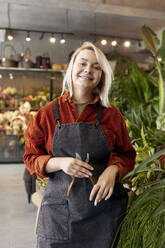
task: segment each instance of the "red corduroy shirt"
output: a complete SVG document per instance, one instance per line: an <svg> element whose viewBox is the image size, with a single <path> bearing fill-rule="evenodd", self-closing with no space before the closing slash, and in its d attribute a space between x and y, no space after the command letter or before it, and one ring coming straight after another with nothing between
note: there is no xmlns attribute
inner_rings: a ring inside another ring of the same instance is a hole
<svg viewBox="0 0 165 248"><path fill-rule="evenodd" d="M42 107L33 118L30 123L24 135L25 139L25 148L24 161L27 167L31 174L35 174L41 177L45 177L49 176L45 171L45 167L49 159L53 157L52 148L53 138L55 130L56 124L54 109L54 101L51 102ZM125 123L124 119L118 108L112 105L111 107L103 109L101 125L104 133L109 145L111 153L107 166L113 165L117 165L119 169L119 176L118 180L120 181L123 176L133 169L135 163L135 159L136 153L131 143ZM100 97L96 96L93 102L87 105L83 110L79 116L75 105L68 93L63 94L65 95L59 97L58 100L60 115L62 124L66 123L83 122L93 123L96 122L98 112L99 102L99 98Z"/></svg>

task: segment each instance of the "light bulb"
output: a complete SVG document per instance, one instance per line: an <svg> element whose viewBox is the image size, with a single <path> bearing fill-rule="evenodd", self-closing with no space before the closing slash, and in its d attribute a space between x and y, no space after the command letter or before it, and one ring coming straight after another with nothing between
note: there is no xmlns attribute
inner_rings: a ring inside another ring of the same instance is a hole
<svg viewBox="0 0 165 248"><path fill-rule="evenodd" d="M30 32L27 32L26 40L27 42L31 41L30 34Z"/></svg>
<svg viewBox="0 0 165 248"><path fill-rule="evenodd" d="M101 40L101 44L104 45L108 44L107 43L107 40Z"/></svg>
<svg viewBox="0 0 165 248"><path fill-rule="evenodd" d="M124 44L125 47L130 47L131 43L130 41L125 41Z"/></svg>
<svg viewBox="0 0 165 248"><path fill-rule="evenodd" d="M55 43L56 41L56 37L55 39L54 34L52 34L51 38L50 36L50 41L51 43Z"/></svg>
<svg viewBox="0 0 165 248"><path fill-rule="evenodd" d="M8 36L8 40L11 40L9 41L13 40L13 37L10 33Z"/></svg>
<svg viewBox="0 0 165 248"><path fill-rule="evenodd" d="M116 46L117 45L117 41L115 40L111 42L111 44L112 46Z"/></svg>
<svg viewBox="0 0 165 248"><path fill-rule="evenodd" d="M26 37L26 41L29 41L27 42L31 41L31 38L30 37Z"/></svg>
<svg viewBox="0 0 165 248"><path fill-rule="evenodd" d="M63 37L60 41L61 44L64 44L66 41Z"/></svg>

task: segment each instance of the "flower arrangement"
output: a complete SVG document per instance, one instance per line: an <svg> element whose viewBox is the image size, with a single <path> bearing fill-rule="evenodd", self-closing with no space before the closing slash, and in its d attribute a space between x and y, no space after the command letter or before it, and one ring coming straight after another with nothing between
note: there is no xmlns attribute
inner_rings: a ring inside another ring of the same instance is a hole
<svg viewBox="0 0 165 248"><path fill-rule="evenodd" d="M41 92L41 89L39 92L38 90L35 96L29 95L24 97L24 101L29 102L31 104L32 108L37 108L37 109L45 105L49 100L49 88L45 87L47 88L43 88ZM57 97L56 96L55 92L53 95L53 98Z"/></svg>
<svg viewBox="0 0 165 248"><path fill-rule="evenodd" d="M44 105L49 101L49 88L44 88L41 92L41 90L37 92L35 96L30 95L23 97L22 95L22 99L19 103L17 102L16 104L16 99L17 89L13 87L8 87L4 88L0 87L0 108L4 109L7 107L14 108L17 110L13 111L7 111L3 113L0 113L0 134L13 135L23 135L32 117L36 112L31 110L33 109L37 110ZM20 138L21 143L23 144L24 142L24 138ZM56 97L55 93L52 97Z"/></svg>
<svg viewBox="0 0 165 248"><path fill-rule="evenodd" d="M16 88L12 87L8 87L3 89L0 86L0 107L3 108L11 106L9 107L15 107L15 96L17 92Z"/></svg>
<svg viewBox="0 0 165 248"><path fill-rule="evenodd" d="M13 87L10 87L10 86L6 88L2 91L2 93L10 95L15 95L17 93L17 89Z"/></svg>
<svg viewBox="0 0 165 248"><path fill-rule="evenodd" d="M20 106L19 110L12 111L8 111L3 113L0 113L0 134L13 135L23 135L23 134L25 131L29 122L33 116L33 115L37 112L31 111L31 106L29 102L25 102Z"/></svg>

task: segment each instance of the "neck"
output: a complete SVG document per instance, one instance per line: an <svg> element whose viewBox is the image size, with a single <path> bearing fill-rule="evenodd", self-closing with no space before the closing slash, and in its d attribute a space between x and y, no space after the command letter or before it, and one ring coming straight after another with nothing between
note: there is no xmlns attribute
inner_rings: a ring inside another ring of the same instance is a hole
<svg viewBox="0 0 165 248"><path fill-rule="evenodd" d="M75 103L79 104L84 103L88 103L86 102L92 101L93 97L93 93L91 92L87 92L89 93L85 92L81 91L83 90L78 90L77 92L77 90L73 92L73 96L72 98Z"/></svg>

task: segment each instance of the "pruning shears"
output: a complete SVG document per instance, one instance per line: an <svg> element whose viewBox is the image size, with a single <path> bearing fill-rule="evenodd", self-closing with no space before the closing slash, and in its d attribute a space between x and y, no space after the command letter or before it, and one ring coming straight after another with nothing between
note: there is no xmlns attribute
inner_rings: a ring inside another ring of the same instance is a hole
<svg viewBox="0 0 165 248"><path fill-rule="evenodd" d="M71 191L72 187L75 181L75 176L72 176L72 180L68 188L67 195L69 198ZM95 182L92 176L89 176L90 182L91 180L93 187L95 184ZM80 157L79 153L75 153L76 155L76 159L82 160L81 155ZM89 163L87 162L89 162L89 154L88 152L85 160L85 162Z"/></svg>

